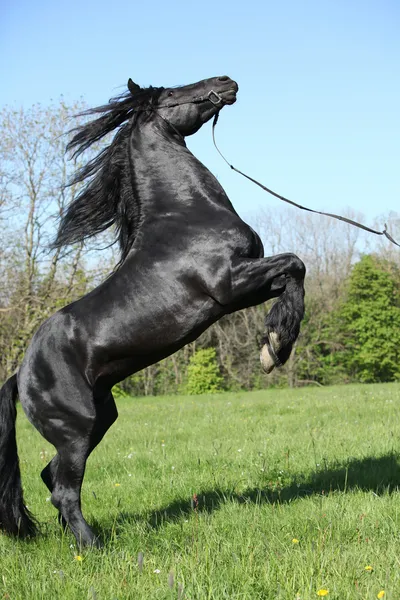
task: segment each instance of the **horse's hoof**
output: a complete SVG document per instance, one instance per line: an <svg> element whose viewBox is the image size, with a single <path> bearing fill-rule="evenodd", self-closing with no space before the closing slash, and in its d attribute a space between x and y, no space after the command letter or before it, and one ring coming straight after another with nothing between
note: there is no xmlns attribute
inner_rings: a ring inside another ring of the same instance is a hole
<svg viewBox="0 0 400 600"><path fill-rule="evenodd" d="M260 357L260 361L264 372L268 374L272 372L273 369L281 364L276 354L279 349L279 339L277 334L273 332L268 334L269 344L264 344L261 350Z"/></svg>
<svg viewBox="0 0 400 600"><path fill-rule="evenodd" d="M99 536L94 536L96 537L92 537L84 539L80 539L76 542L78 550L89 549L98 549L100 550L104 548L104 543L100 540Z"/></svg>
<svg viewBox="0 0 400 600"><path fill-rule="evenodd" d="M100 550L104 548L104 544L103 543L99 538L100 537L96 537L93 541L91 545L93 548L98 549Z"/></svg>

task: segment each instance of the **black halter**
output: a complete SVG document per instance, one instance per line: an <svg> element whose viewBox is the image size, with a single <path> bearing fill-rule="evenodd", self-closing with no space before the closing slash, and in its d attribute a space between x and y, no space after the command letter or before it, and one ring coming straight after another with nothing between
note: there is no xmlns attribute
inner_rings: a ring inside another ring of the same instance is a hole
<svg viewBox="0 0 400 600"><path fill-rule="evenodd" d="M195 97L189 101L173 103L169 104L159 105L154 108L154 110L161 108L171 108L187 104L196 104L201 103L206 101L210 101L213 105L221 109L223 105L223 100L221 96L213 90L209 90L208 94Z"/></svg>
<svg viewBox="0 0 400 600"><path fill-rule="evenodd" d="M163 108L172 108L177 106L181 106L187 104L196 104L204 102L209 101L218 108L222 108L223 104L223 100L221 96L216 92L214 90L210 90L206 95L199 96L194 98L190 101L180 102L156 106L154 108L149 106L149 109L143 109L146 110L151 110L157 114L161 119L165 121L168 125L178 136L180 138L184 141L184 137L172 123L158 112L158 109Z"/></svg>

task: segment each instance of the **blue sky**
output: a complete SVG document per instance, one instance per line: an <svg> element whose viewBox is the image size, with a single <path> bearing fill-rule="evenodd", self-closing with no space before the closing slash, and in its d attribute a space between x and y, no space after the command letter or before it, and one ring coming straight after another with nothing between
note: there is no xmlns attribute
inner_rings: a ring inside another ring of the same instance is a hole
<svg viewBox="0 0 400 600"><path fill-rule="evenodd" d="M27 107L36 102L46 104L62 95L71 103L82 96L91 105L100 104L123 89L129 76L142 85L169 86L190 83L211 76L227 74L239 83L238 103L222 111L217 130L218 143L230 162L278 192L315 209L337 212L349 207L364 214L367 223L392 210L400 212L400 5L398 0L308 0L254 1L166 1L140 2L122 0L112 3L101 0L57 2L46 0L3 0L0 9L0 104L23 105ZM188 142L189 147L218 177L239 213L245 217L260 207L278 208L280 203L231 171L217 154L211 142L211 127L209 123Z"/></svg>

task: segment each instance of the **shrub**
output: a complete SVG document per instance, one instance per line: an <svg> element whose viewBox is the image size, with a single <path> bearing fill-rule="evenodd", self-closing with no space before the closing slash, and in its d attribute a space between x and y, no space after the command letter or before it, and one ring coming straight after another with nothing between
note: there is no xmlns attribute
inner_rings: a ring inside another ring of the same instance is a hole
<svg viewBox="0 0 400 600"><path fill-rule="evenodd" d="M220 373L215 348L199 349L190 359L187 369L187 393L192 395L208 393L216 393L222 391L223 378Z"/></svg>

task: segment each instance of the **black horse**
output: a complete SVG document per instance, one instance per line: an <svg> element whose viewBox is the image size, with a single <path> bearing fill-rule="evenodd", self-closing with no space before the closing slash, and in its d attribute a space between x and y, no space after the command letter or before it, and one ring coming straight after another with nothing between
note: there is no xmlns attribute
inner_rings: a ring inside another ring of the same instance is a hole
<svg viewBox="0 0 400 600"><path fill-rule="evenodd" d="M114 225L121 247L121 259L113 273L90 293L51 316L35 334L18 371L3 386L0 397L0 527L6 532L24 537L35 533L36 526L23 501L15 436L16 401L17 393L28 419L58 452L41 474L62 521L70 527L78 543L84 545L98 544L96 537L82 515L80 495L87 458L118 416L111 390L114 384L173 353L197 337L208 327L224 315L278 297L266 318L261 361L267 372L287 361L297 336L304 310L304 263L292 253L263 258L263 246L257 234L240 219L218 181L187 149L184 138L193 134L225 105L235 103L238 85L228 77L221 76L178 88L141 88L129 79L127 93L86 114L102 115L76 130L69 147L78 155L109 132L119 128L111 144L76 174L73 183L87 181L86 186L68 208L61 221L55 247L79 242Z"/></svg>

